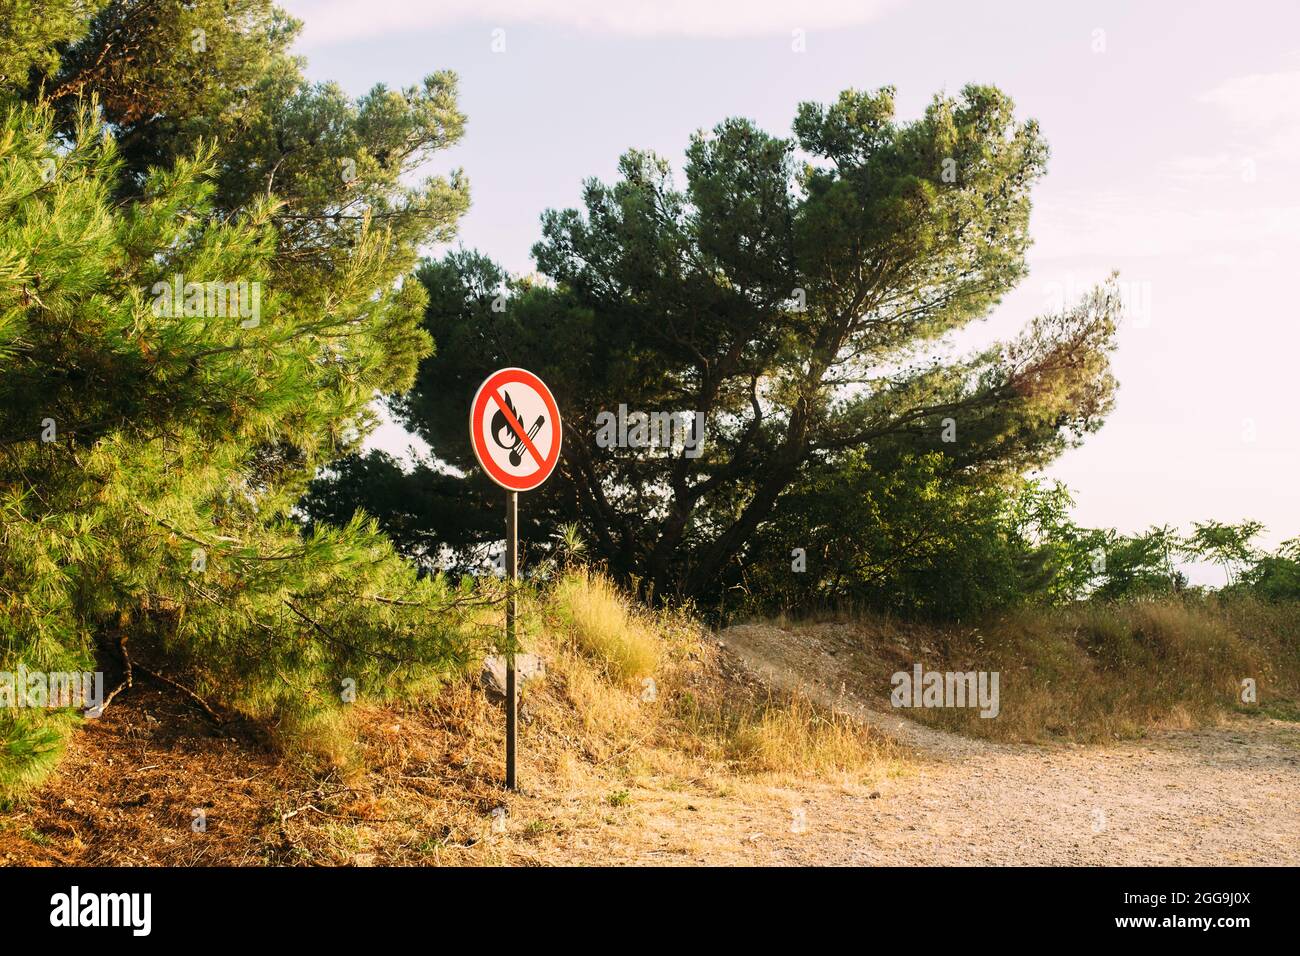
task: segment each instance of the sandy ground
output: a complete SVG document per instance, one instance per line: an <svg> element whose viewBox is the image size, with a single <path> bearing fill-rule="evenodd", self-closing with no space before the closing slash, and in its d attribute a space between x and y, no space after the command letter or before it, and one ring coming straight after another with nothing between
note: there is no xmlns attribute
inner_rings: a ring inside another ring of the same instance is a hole
<svg viewBox="0 0 1300 956"><path fill-rule="evenodd" d="M1156 734L1146 740L1097 747L1001 745L949 735L875 709L851 693L852 681L828 643L766 626L741 626L723 633L725 647L764 679L865 720L903 743L916 761L915 772L883 781L872 790L825 788L771 794L728 815L724 807L697 807L695 827L732 826L736 839L709 839L707 853L689 862L824 865L916 864L1089 865L1300 865L1300 725L1261 718L1237 718L1221 728ZM646 825L671 845L673 813L648 814Z"/></svg>

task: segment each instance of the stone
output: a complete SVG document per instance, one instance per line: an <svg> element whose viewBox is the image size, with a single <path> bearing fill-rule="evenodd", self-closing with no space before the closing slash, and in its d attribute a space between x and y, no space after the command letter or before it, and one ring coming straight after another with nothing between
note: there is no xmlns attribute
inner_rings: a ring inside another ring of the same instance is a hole
<svg viewBox="0 0 1300 956"><path fill-rule="evenodd" d="M504 699L506 684L506 658L502 655L494 655L486 658L480 676L480 681L490 696L498 697ZM516 654L515 659L517 685L520 689L528 681L545 676L545 662L538 654Z"/></svg>

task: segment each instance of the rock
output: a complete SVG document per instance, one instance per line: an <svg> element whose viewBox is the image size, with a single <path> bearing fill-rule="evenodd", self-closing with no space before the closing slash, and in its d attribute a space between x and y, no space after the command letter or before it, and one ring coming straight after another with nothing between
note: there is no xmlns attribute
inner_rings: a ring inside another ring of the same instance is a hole
<svg viewBox="0 0 1300 956"><path fill-rule="evenodd" d="M480 676L480 681L490 696L498 697L504 699L506 686L506 658L500 654L486 657ZM516 654L515 659L517 686L521 687L530 680L545 676L545 661L537 654Z"/></svg>

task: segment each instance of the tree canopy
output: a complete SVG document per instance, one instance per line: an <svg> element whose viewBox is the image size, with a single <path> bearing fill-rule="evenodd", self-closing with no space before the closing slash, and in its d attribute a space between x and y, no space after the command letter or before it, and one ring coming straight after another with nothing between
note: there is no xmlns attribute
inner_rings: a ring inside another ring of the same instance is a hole
<svg viewBox="0 0 1300 956"><path fill-rule="evenodd" d="M832 105L802 104L791 137L772 136L744 119L729 119L691 139L680 186L664 159L636 149L623 155L618 182L586 182L582 208L546 212L534 253L540 276L512 277L477 252L459 251L423 264L418 273L430 296L425 325L441 347L421 365L413 390L390 399L399 417L430 443L438 463L407 476L381 454L346 464L305 503L317 518L339 518L338 502L352 500L409 536L414 521L466 563L500 533L495 494L476 474L464 482L453 469L473 471L463 413L476 384L495 367L524 363L552 386L567 420L561 475L529 498L526 513L542 533L573 520L612 570L650 595L712 599L739 581L764 537L757 533L837 469L867 467L885 475L907 456L939 455L943 472L974 478L1011 475L1043 463L1099 426L1113 401L1109 362L1119 301L1111 285L1060 313L1037 318L1017 339L965 355L947 348L956 332L985 316L1025 274L1031 189L1045 168L1047 150L1034 121L1017 121L1011 100L995 88L970 85L957 97L937 96L917 121L896 119L893 90L846 91ZM701 415L706 431L699 456L599 447L597 417L622 405L637 412ZM438 494L417 518L394 504L429 484Z"/></svg>

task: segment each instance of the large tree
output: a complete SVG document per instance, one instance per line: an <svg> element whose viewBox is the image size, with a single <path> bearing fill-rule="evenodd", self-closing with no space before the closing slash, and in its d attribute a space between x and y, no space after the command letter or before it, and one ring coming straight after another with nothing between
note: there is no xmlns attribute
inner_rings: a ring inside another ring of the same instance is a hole
<svg viewBox="0 0 1300 956"><path fill-rule="evenodd" d="M415 388L392 405L445 464L472 470L463 424L469 396L486 371L504 364L526 364L553 385L567 420L561 477L530 497L526 511L542 524L579 519L598 553L646 593L707 597L732 584L757 533L816 464L819 474L852 451L854 463L884 472L903 456L942 452L952 474L1010 474L1045 462L1101 424L1115 387L1108 366L1117 302L1113 288L1102 288L1065 312L1036 319L1016 340L961 356L948 348L954 333L983 316L1025 275L1031 188L1044 171L1047 150L1034 121L1017 122L1010 99L995 88L970 85L956 98L937 96L918 121L896 120L893 91L845 92L831 106L801 105L791 139L772 136L737 118L694 137L686 153L684 189L675 184L668 162L641 151L625 154L616 183L587 182L583 209L547 212L534 254L543 279L512 279L476 253L455 253L420 270L431 297L426 325L442 348L422 364ZM707 424L702 455L659 455L598 445L596 419L622 404L637 412L701 412ZM445 492L456 471L443 468L439 499L456 503L429 516L428 535L466 551L498 535L493 496L478 476L459 482L459 500ZM374 454L365 467L353 461L339 471L348 494L386 520L384 501L401 483L397 464ZM317 495L307 505L317 515L335 514ZM385 476L379 495L361 474ZM414 474L404 497L426 493Z"/></svg>
<svg viewBox="0 0 1300 956"><path fill-rule="evenodd" d="M263 0L130 0L51 3L53 18L40 30L11 26L27 15L25 2L0 1L0 196L0 671L87 669L99 649L181 675L198 689L299 734L336 714L349 690L375 695L461 664L468 649L448 607L457 601L443 581L419 578L382 535L361 521L302 535L291 509L317 467L355 447L372 423L373 395L406 389L432 344L421 324L427 299L421 283L407 279L421 243L448 238L469 200L461 176L406 186L401 177L461 133L453 76L440 73L401 93L378 87L355 103L333 85L311 86L286 48L298 27ZM0 710L0 786L30 779L54 752L67 713Z"/></svg>

